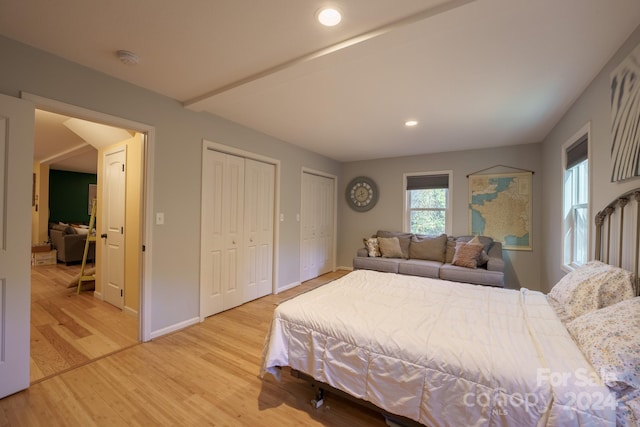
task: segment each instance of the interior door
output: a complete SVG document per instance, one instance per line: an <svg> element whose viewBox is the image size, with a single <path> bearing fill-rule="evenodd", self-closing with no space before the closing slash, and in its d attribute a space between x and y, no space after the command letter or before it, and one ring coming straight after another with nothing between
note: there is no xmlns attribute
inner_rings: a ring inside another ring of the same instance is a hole
<svg viewBox="0 0 640 427"><path fill-rule="evenodd" d="M29 386L30 336L30 264L29 260L30 246L32 175L34 124L35 109L33 103L0 94L0 398L25 389Z"/></svg>
<svg viewBox="0 0 640 427"><path fill-rule="evenodd" d="M301 281L309 280L327 272L331 271L333 258L334 214L334 193L335 179L305 172L302 178L302 201L301 234L302 238L301 245Z"/></svg>
<svg viewBox="0 0 640 427"><path fill-rule="evenodd" d="M317 252L316 254L317 276L330 272L333 268L334 226L334 186L335 182L332 178L317 176L318 184L318 213L317 222Z"/></svg>
<svg viewBox="0 0 640 427"><path fill-rule="evenodd" d="M106 236L104 256L104 276L103 293L105 301L121 309L124 307L125 276L125 231L126 163L126 145L105 152L103 160L103 170L104 181L102 202L104 205L102 209L103 217L101 223L102 236Z"/></svg>
<svg viewBox="0 0 640 427"><path fill-rule="evenodd" d="M200 292L200 307L201 319L244 303L244 293L242 288L243 272L242 256L244 216L244 158L223 153L205 148L203 153L201 233Z"/></svg>
<svg viewBox="0 0 640 427"><path fill-rule="evenodd" d="M245 159L245 223L244 227L245 245L245 302L267 295L272 292L273 274L273 241L275 170L275 165L249 159Z"/></svg>
<svg viewBox="0 0 640 427"><path fill-rule="evenodd" d="M315 253L316 253L317 216L318 210L316 193L317 191L317 182L314 175L309 173L302 173L302 197L301 220L301 235L302 239L301 244L301 281L303 282L312 278L317 277L316 270L317 270Z"/></svg>

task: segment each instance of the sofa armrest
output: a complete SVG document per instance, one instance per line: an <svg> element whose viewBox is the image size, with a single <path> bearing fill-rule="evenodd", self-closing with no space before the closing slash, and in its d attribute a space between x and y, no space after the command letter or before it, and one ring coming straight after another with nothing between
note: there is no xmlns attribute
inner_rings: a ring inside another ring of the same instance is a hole
<svg viewBox="0 0 640 427"><path fill-rule="evenodd" d="M487 270L490 271L504 272L504 262L502 252L502 246L501 242L494 241L487 255L489 256L489 260L487 264Z"/></svg>
<svg viewBox="0 0 640 427"><path fill-rule="evenodd" d="M368 257L368 252L366 248L359 248L357 252L357 256L360 257Z"/></svg>

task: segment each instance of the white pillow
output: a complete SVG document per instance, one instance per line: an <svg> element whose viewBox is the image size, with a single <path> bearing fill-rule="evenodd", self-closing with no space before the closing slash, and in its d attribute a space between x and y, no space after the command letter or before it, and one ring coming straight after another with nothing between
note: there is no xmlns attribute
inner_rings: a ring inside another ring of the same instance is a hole
<svg viewBox="0 0 640 427"><path fill-rule="evenodd" d="M640 391L640 297L636 297L583 315L570 322L567 328L586 357L601 377L605 385L616 391L622 391L630 387Z"/></svg>
<svg viewBox="0 0 640 427"><path fill-rule="evenodd" d="M564 309L568 320L572 320L579 316L594 310L607 307L620 301L635 297L632 282L632 274L626 270L597 261L591 261L567 274L551 289L548 296Z"/></svg>

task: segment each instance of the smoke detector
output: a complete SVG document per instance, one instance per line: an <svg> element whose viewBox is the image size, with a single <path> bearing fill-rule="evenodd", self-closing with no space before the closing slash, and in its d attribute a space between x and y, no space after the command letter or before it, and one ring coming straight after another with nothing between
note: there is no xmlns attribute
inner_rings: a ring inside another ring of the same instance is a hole
<svg viewBox="0 0 640 427"><path fill-rule="evenodd" d="M131 66L136 65L138 64L140 60L139 56L134 53L127 50L118 50L116 53L119 59L123 64Z"/></svg>

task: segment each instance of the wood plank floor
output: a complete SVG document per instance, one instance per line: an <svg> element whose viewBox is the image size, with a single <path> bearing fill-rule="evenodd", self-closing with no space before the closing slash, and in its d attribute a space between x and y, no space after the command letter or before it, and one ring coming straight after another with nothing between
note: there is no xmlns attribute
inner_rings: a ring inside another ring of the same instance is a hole
<svg viewBox="0 0 640 427"><path fill-rule="evenodd" d="M309 384L284 372L281 384L269 375L261 380L259 373L262 349L273 311L278 302L342 276L345 272L335 272L304 283L298 287L277 295L268 296L208 318L204 322L146 343L141 343L33 384L29 389L0 400L0 426L118 426L122 425L145 426L334 426L339 427L386 426L381 415L336 396L327 395L323 406L316 410L309 404L315 393Z"/></svg>
<svg viewBox="0 0 640 427"><path fill-rule="evenodd" d="M63 264L31 267L31 341L30 382L32 383L88 363L93 360L138 343L138 319L109 304L94 298L92 291L84 291L77 295L75 287L68 288L68 284L79 274L80 265L67 266ZM85 283L82 290L91 288L92 283Z"/></svg>

